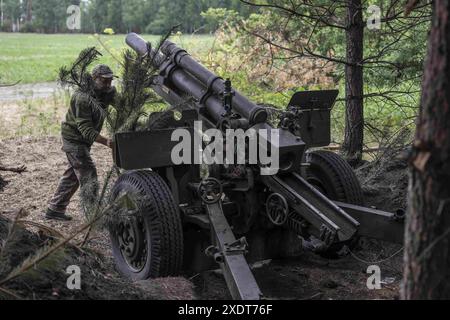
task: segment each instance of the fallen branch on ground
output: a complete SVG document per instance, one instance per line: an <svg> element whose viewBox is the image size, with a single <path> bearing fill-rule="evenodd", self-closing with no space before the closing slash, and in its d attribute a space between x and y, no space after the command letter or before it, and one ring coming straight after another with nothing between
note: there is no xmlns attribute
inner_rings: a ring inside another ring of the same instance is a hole
<svg viewBox="0 0 450 320"><path fill-rule="evenodd" d="M25 165L23 165L19 167L7 167L0 165L0 171L6 171L10 172L19 173L19 174L25 172L27 169Z"/></svg>

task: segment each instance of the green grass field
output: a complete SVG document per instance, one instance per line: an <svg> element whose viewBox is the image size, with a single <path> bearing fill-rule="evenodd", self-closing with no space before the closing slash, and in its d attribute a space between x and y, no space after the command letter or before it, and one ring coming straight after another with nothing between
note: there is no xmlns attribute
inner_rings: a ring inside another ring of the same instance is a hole
<svg viewBox="0 0 450 320"><path fill-rule="evenodd" d="M108 63L116 72L118 69L118 64L108 52L101 45L96 36L84 34L60 34L54 35L34 34L0 33L0 83L13 83L21 80L21 84L57 81L59 67L69 64L76 58L81 50L87 47L96 46L103 55L99 62ZM205 36L201 35L193 36L188 35L184 36L175 36L171 39L190 51L194 56L205 54L212 46L215 39L211 36ZM110 50L114 55L120 56L121 50L127 47L125 43L125 35L102 35L98 37ZM158 41L160 37L151 35L144 35L145 39L154 43Z"/></svg>

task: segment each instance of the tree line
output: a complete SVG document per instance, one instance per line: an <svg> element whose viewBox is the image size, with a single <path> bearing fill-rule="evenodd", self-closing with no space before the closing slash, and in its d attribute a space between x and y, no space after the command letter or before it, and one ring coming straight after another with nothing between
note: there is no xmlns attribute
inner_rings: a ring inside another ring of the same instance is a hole
<svg viewBox="0 0 450 320"><path fill-rule="evenodd" d="M174 26L179 26L179 30L186 33L207 33L213 31L214 25L210 24L201 14L211 8L224 8L233 10L245 17L249 15L252 8L238 0L173 0L169 1L161 0L2 0L1 15L1 30L8 32L14 31L29 32L52 33L78 32L89 33L101 33L107 28L111 28L117 33L135 32L153 34L160 34L168 31ZM70 5L78 5L81 10L81 29L74 31L68 29L66 24L68 16L67 10Z"/></svg>

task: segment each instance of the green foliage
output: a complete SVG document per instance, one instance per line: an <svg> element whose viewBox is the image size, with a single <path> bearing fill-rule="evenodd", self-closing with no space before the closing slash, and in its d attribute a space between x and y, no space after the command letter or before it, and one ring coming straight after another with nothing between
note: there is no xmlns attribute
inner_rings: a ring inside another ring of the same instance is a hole
<svg viewBox="0 0 450 320"><path fill-rule="evenodd" d="M20 19L21 15L24 11L24 4L19 1L15 0L3 0L3 15L4 17L3 26L1 26L0 31L10 32L13 31L13 25L16 24L19 19Z"/></svg>
<svg viewBox="0 0 450 320"><path fill-rule="evenodd" d="M243 18L236 11L224 8L209 8L206 12L202 12L201 15L205 20L205 26L207 30L211 31L215 31L221 26L226 23L229 24L235 24L238 20Z"/></svg>
<svg viewBox="0 0 450 320"><path fill-rule="evenodd" d="M91 74L88 72L88 68L91 67L92 63L96 61L100 53L94 46L81 51L77 59L72 64L70 67L61 66L59 73L59 83L64 87L69 87L75 90L75 94L83 95L92 107L96 108L99 112L103 113L104 111L95 98L94 89L94 81Z"/></svg>
<svg viewBox="0 0 450 320"><path fill-rule="evenodd" d="M147 115L145 111L146 106L158 103L159 99L157 95L149 88L158 71L153 65L154 61L154 57L149 54L142 57L132 50L126 50L123 55L121 85L118 92L114 106L107 116L107 121L112 134L120 132L132 131L136 131L141 117ZM154 48L159 51L161 44L171 35L170 31L167 35L161 38ZM148 44L150 49L151 44Z"/></svg>
<svg viewBox="0 0 450 320"><path fill-rule="evenodd" d="M120 65L111 55L108 50L112 52L116 56L120 58L123 52L126 48L123 35L104 36L100 35L96 36L80 34L64 34L52 35L32 34L2 33L0 36L0 80L2 84L14 83L18 81L22 84L44 82L53 82L57 80L59 68L64 65L69 61L75 60L82 49L89 47L97 46L99 51L103 54L99 58L98 63L103 63L108 65L115 71L119 69ZM196 56L204 55L212 45L214 38L208 35L186 35L173 39ZM158 41L159 37L145 35L145 39L153 43ZM103 42L108 49L99 45L99 39Z"/></svg>
<svg viewBox="0 0 450 320"><path fill-rule="evenodd" d="M133 50L127 50L123 56L122 84L120 90L114 110L109 114L108 123L110 128L113 133L127 131L135 131L140 117L145 115L143 108L150 98L157 98L152 91L148 88L151 80L151 75L154 70L151 64L151 59L147 56L144 58L139 57Z"/></svg>
<svg viewBox="0 0 450 320"><path fill-rule="evenodd" d="M44 33L58 33L67 31L66 20L68 16L66 13L67 9L70 5L74 4L74 1L70 0L35 0L32 4L32 16L35 18L29 22L36 31Z"/></svg>
<svg viewBox="0 0 450 320"><path fill-rule="evenodd" d="M94 85L92 77L88 70L101 54L95 47L91 47L82 50L76 60L72 63L70 67L65 66L60 68L59 77L59 83L64 87L69 87L75 90L77 94L84 94L90 102L92 106L97 107L104 114L110 129L112 135L119 132L136 131L139 119L146 114L143 107L147 104L151 104L159 100L155 93L150 88L151 82L158 71L153 65L153 55L147 55L142 57L132 50L126 50L123 54L123 58L121 63L122 71L121 82L112 106L109 110L103 110L98 104L95 98L94 89ZM171 32L161 39L159 44L154 48L158 51L162 43L167 39Z"/></svg>
<svg viewBox="0 0 450 320"><path fill-rule="evenodd" d="M88 93L92 92L93 86L93 82L91 76L88 71L88 67L95 61L99 58L100 53L95 47L91 47L85 49L80 52L79 57L75 61L70 68L64 66L60 68L59 75L59 81L62 86L69 86L75 89L78 89L84 92Z"/></svg>
<svg viewBox="0 0 450 320"><path fill-rule="evenodd" d="M229 76L233 79L235 86L257 101L284 107L294 91L334 88L340 89L339 99L333 111L333 137L336 142L342 142L345 123L345 65L319 58L321 56L342 61L346 60L346 36L345 29L336 28L328 24L345 25L346 9L345 4L326 0L315 1L309 4L299 0L287 1L277 0L268 0L267 3L297 11L298 15L292 15L287 10L260 8L259 14L253 14L231 26L225 22L216 33L217 39L216 49L205 63L221 75ZM384 0L373 3L365 3L363 8L364 22L368 19L367 7L371 4L378 4L382 10L382 17L389 17L386 22L382 22L380 30L364 29L364 111L366 122L365 130L366 144L377 142L385 136L394 133L403 127L413 125L420 98L421 77L426 49L426 41L429 24L429 7L424 7L417 11L413 11L409 17L403 17L404 4L394 0ZM208 15L217 20L224 16L211 9ZM313 21L319 13L326 17L325 21ZM324 8L331 8L327 13Z"/></svg>
<svg viewBox="0 0 450 320"><path fill-rule="evenodd" d="M290 59L291 54L279 48L269 46L263 39L251 35L249 31L258 32L265 37L270 37L287 46L291 44L283 40L282 35L277 30L279 23L276 15L269 12L262 14L251 14L246 20L242 17L229 14L233 19L227 19L216 33L216 46L204 62L207 66L223 77L229 77L233 81L233 85L256 102L285 107L295 91L305 90L324 89L334 87L332 75L333 66L323 66L310 59ZM209 10L212 16L222 19L229 12L218 10Z"/></svg>
<svg viewBox="0 0 450 320"><path fill-rule="evenodd" d="M67 29L66 22L68 16L66 11L69 5L80 5L82 11L81 20L82 33L100 33L106 28L112 28L118 33L136 32L141 33L146 32L152 34L163 34L175 26L180 26L180 31L186 33L215 31L215 29L205 25L205 20L201 14L211 8L224 8L233 10L246 17L250 12L249 6L243 5L239 0L173 0L169 1L163 0L93 0L89 1L71 0L33 0L30 11L27 5L28 1L12 0L4 0L4 10L5 22L1 31L13 31L13 26L21 17L30 15L33 19L19 22L23 31L32 32L52 33L75 32Z"/></svg>
<svg viewBox="0 0 450 320"><path fill-rule="evenodd" d="M68 99L61 95L55 96L51 99L44 100L40 99L26 100L20 103L20 107L22 110L19 123L17 127L12 129L6 130L6 132L0 132L0 137L19 136L46 136L59 134L61 129L61 124L60 124L62 116L66 110L67 101Z"/></svg>

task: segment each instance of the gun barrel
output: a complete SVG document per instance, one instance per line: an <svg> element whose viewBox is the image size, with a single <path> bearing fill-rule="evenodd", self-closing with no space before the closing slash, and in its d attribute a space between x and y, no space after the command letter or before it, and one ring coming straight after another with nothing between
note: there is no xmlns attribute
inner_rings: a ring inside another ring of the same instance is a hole
<svg viewBox="0 0 450 320"><path fill-rule="evenodd" d="M151 47L150 43L146 42L142 37L135 33L129 33L126 38L126 44L139 54L141 56L145 56L149 54L153 60L153 64L155 68L159 68L162 64L167 58L159 52L157 52Z"/></svg>
<svg viewBox="0 0 450 320"><path fill-rule="evenodd" d="M161 52L156 52L156 50L151 48L145 40L135 33L130 33L126 39L126 43L139 54L143 56L149 54L154 60L154 66L163 68L164 61L169 60L173 62L179 69L175 69L170 72L169 79L172 82L180 89L191 89L184 92L189 94L200 100L205 94L209 90L212 96L217 96L223 93L225 89L225 84L222 78L219 77L207 69L194 59L184 50L178 47L173 43L169 41L165 41L161 48ZM250 124L262 123L266 121L268 116L267 111L263 108L256 105L237 91L233 100L233 110L248 120ZM213 120L219 120L221 114L225 111L221 105L219 99L208 99L206 104L212 112Z"/></svg>
<svg viewBox="0 0 450 320"><path fill-rule="evenodd" d="M173 60L176 64L195 77L208 88L210 88L215 94L222 94L225 89L225 84L224 80L206 68L194 59L184 50L178 47L173 42L166 40L161 48L162 53ZM265 122L268 116L267 111L263 108L258 106L238 92L235 92L235 96L233 100L233 107L236 112L245 118L249 120L249 122L253 124Z"/></svg>
<svg viewBox="0 0 450 320"><path fill-rule="evenodd" d="M144 56L148 53L148 49L149 49L147 42L141 37L135 33L131 33L127 35L126 40L126 44L136 51L139 55Z"/></svg>

